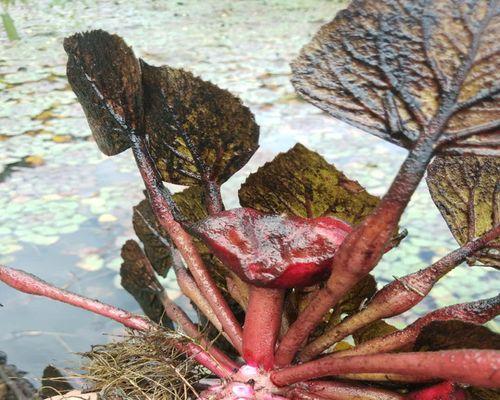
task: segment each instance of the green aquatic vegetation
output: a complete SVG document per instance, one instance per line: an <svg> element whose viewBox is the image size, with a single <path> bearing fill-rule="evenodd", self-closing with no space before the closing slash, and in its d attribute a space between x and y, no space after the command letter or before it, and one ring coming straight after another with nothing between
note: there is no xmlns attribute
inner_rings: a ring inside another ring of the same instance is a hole
<svg viewBox="0 0 500 400"><path fill-rule="evenodd" d="M142 244L131 240L123 247L122 284L141 304L149 320L55 287L22 271L0 267L0 279L21 291L58 300L101 314L139 331L171 338L164 345L204 366L217 381L200 381L204 391L190 390L190 397L205 399L325 399L346 398L435 400L494 396L498 385L499 356L498 335L482 325L499 315L500 296L438 308L399 330L384 320L416 307L446 275L463 262L498 267L500 143L498 139L498 53L495 46L500 18L498 2L356 0L316 34L292 64L294 87L304 98L334 116L408 150L408 154L386 194L377 198L317 154L299 144L250 175L239 191L240 208L226 210L219 189L258 149L259 131L252 114L234 95L183 70L151 66L138 58L120 37L98 30L68 37L64 44L68 57L68 79L84 110L97 145L105 155L115 155L131 148L146 189L146 198L134 208L134 228ZM396 277L379 290L371 273L386 252L389 260L407 233L399 226L401 216L426 173L430 193L460 246L423 269L417 254L408 250L404 255L417 272ZM158 279L173 268L181 291L193 302L200 316L199 327L172 301ZM164 181L190 187L172 195ZM171 335L172 324L185 334L184 340ZM133 389L149 390L140 377ZM352 335L353 345L343 341Z"/></svg>

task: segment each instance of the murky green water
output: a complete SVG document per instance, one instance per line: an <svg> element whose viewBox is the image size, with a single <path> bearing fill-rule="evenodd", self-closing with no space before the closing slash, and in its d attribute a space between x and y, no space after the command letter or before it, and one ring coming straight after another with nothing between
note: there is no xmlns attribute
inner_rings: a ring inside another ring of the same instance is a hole
<svg viewBox="0 0 500 400"><path fill-rule="evenodd" d="M21 36L21 41L8 42L4 33L0 31L0 262L25 269L57 284L133 311L138 311L137 305L119 286L117 271L120 265L119 250L124 241L133 236L130 208L141 199L142 186L129 152L109 159L101 155L92 141L83 114L67 84L62 39L75 31L102 28L122 35L139 56L154 64L167 64L185 68L237 94L252 108L261 127L261 147L250 163L223 187L228 206L236 206L235 192L246 175L278 152L286 150L298 141L319 152L376 194L382 194L405 156L404 151L333 119L295 97L289 79L289 62L318 27L334 15L338 7L337 1L215 1L52 1L42 0L12 7L10 11ZM66 365L76 359L70 352L87 350L90 344L110 340L108 335L122 331L117 324L61 304L20 294L4 286L0 287L0 350L6 351L10 360L36 377L48 362ZM430 199L426 187L421 185L401 223L411 234L398 250L386 255L375 273L383 282L417 269L457 246ZM397 322L410 321L429 308L496 294L491 271L461 266L433 290L432 296Z"/></svg>

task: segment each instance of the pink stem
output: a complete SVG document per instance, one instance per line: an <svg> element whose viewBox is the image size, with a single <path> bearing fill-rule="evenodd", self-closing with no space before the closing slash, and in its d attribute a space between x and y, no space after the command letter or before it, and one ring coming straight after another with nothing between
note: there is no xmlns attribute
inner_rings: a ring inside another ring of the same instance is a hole
<svg viewBox="0 0 500 400"><path fill-rule="evenodd" d="M40 279L33 275L20 270L6 267L0 265L0 280L15 289L32 295L36 295L45 297L81 308L94 313L114 320L129 328L142 331L157 329L157 326L146 319L110 305L82 296L54 286ZM210 354L198 346L192 343L184 344L180 343L175 344L180 351L185 352L191 356L198 362L220 377L225 377L229 376L233 373L229 368L219 365Z"/></svg>
<svg viewBox="0 0 500 400"><path fill-rule="evenodd" d="M176 205L169 203L164 195L165 189L148 151L143 137L132 135L131 139L133 144L132 148L138 166L150 198L151 207L160 224L167 232L181 254L199 288L209 303L231 341L241 355L242 349L242 329L206 267L190 236L173 217L172 210Z"/></svg>
<svg viewBox="0 0 500 400"><path fill-rule="evenodd" d="M420 318L403 330L394 332L386 336L378 337L360 344L352 349L347 350L334 353L330 357L342 357L346 356L379 353L384 353L412 346L415 342L423 328L433 321L459 320L465 322L477 324L483 324L497 316L500 311L500 295L493 298L467 303L456 304L436 310Z"/></svg>
<svg viewBox="0 0 500 400"><path fill-rule="evenodd" d="M281 325L281 320L285 290L258 287L250 284L250 294L248 307L246 313L243 335L243 357L248 364L255 367L259 366L266 370L272 369L274 362L274 352Z"/></svg>
<svg viewBox="0 0 500 400"><path fill-rule="evenodd" d="M441 121L433 126L433 132L422 133L400 169L389 190L374 211L348 235L337 251L332 262L332 272L325 286L298 317L282 340L278 349L275 362L279 366L289 365L297 352L310 334L321 321L324 315L361 279L375 267L386 249L401 216L412 195L422 178L426 168L432 157L435 136L444 125Z"/></svg>
<svg viewBox="0 0 500 400"><path fill-rule="evenodd" d="M500 225L499 224L480 237L455 250L428 267L417 272L405 276L390 283L376 293L366 308L345 320L306 346L299 355L300 361L308 361L325 350L333 344L352 334L357 330L379 319L388 318L402 313L410 309L420 302L430 291L438 280L470 256L487 245L491 241L497 238L500 234Z"/></svg>
<svg viewBox="0 0 500 400"><path fill-rule="evenodd" d="M500 351L494 350L449 350L447 351L369 355L338 358L327 357L295 366L285 368L272 373L271 380L278 386L284 386L307 380L340 374L364 372L382 372L426 376L489 388L500 387Z"/></svg>
<svg viewBox="0 0 500 400"><path fill-rule="evenodd" d="M299 387L307 388L308 391L316 395L318 395L330 400L350 400L354 399L373 400L403 400L404 396L394 392L383 389L375 388L364 385L332 381L311 381L299 384Z"/></svg>

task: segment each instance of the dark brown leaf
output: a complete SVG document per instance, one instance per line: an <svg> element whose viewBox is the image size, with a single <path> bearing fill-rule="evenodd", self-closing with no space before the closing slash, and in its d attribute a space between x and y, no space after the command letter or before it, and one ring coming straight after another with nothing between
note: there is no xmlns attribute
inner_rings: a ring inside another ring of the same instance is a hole
<svg viewBox="0 0 500 400"><path fill-rule="evenodd" d="M494 332L490 330L485 326L468 323L457 320L451 320L447 321L434 321L424 327L416 340L414 347L414 351L437 351L442 350L471 348L476 349L491 349L500 350L500 334Z"/></svg>
<svg viewBox="0 0 500 400"><path fill-rule="evenodd" d="M107 155L115 155L131 147L129 136L132 132L142 132L143 111L142 100L142 89L140 65L133 52L119 36L110 34L101 30L97 30L80 34L76 34L64 40L64 48L68 55L67 72L68 80L79 101L82 106L95 139L100 150Z"/></svg>
<svg viewBox="0 0 500 400"><path fill-rule="evenodd" d="M259 129L250 110L235 96L211 83L202 80L183 70L166 67L155 67L142 62L145 103L145 115L146 131L149 136L152 156L165 181L185 185L199 185L201 181L209 180L223 183L246 163L258 147Z"/></svg>
<svg viewBox="0 0 500 400"><path fill-rule="evenodd" d="M455 156L441 156L436 158L428 168L427 182L433 200L441 212L456 240L462 245L474 238L479 236L500 223L500 157L472 156L465 157ZM500 238L477 254L479 261L489 266L500 268Z"/></svg>
<svg viewBox="0 0 500 400"><path fill-rule="evenodd" d="M442 150L457 152L500 153L500 113L498 103L500 96L500 49L498 42L500 31L500 6L497 1L459 0L354 0L347 9L339 12L333 21L323 26L292 64L294 86L307 100L336 117L391 142L410 149L421 134L434 138L441 133Z"/></svg>
<svg viewBox="0 0 500 400"><path fill-rule="evenodd" d="M323 215L330 215L354 224L359 222L378 204L378 197L372 196L355 181L349 179L317 153L309 150L301 144L296 144L292 149L275 157L272 161L259 168L257 172L250 175L240 189L238 194L242 206L249 207L268 213L296 215L304 217L315 217Z"/></svg>
<svg viewBox="0 0 500 400"><path fill-rule="evenodd" d="M163 306L157 295L162 291L161 285L154 274L151 265L137 242L133 240L128 240L122 248L121 254L123 261L120 271L121 279L121 283L124 289L128 291L137 301L146 315L154 322L160 323L164 326L172 327L171 321L165 316Z"/></svg>

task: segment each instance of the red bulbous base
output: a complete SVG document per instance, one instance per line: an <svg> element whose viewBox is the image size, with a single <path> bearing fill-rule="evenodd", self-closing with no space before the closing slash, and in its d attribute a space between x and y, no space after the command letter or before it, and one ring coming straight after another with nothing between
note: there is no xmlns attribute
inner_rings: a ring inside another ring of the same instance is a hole
<svg viewBox="0 0 500 400"><path fill-rule="evenodd" d="M228 266L243 280L254 285L273 288L285 288L309 286L328 275L333 255L352 228L346 223L333 217L306 218L266 214L249 208L238 208L216 214L194 225L192 229L210 248L223 263Z"/></svg>

